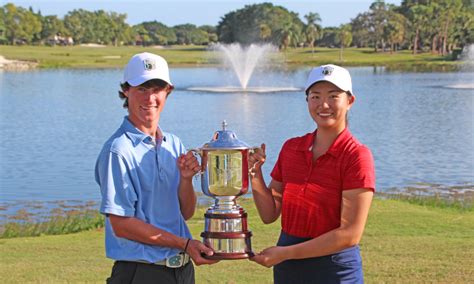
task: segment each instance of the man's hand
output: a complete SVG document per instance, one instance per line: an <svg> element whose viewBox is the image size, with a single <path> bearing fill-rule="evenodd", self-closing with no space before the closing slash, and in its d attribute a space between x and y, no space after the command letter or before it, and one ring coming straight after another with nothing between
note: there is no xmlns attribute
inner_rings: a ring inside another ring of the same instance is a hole
<svg viewBox="0 0 474 284"><path fill-rule="evenodd" d="M185 155L183 154L179 157L177 162L179 167L180 171L181 178L185 179L189 179L193 177L196 173L200 171L201 168L197 159L194 155L192 151L188 151Z"/></svg>
<svg viewBox="0 0 474 284"><path fill-rule="evenodd" d="M204 244L197 240L190 240L188 245L186 249L186 253L189 254L193 261L197 266L204 264L213 264L218 262L218 260L213 260L203 257L203 254L208 256L212 256L214 253L212 249L208 247Z"/></svg>

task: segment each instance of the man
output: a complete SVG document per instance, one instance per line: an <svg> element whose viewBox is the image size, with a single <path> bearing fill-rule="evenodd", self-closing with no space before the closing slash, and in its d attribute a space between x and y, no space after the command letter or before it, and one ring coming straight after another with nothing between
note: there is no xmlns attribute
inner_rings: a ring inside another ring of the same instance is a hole
<svg viewBox="0 0 474 284"><path fill-rule="evenodd" d="M124 107L128 108L128 114L120 127L105 144L97 160L95 171L95 178L100 187L102 198L100 210L106 217L106 231L105 240L107 257L115 260L111 276L106 282L111 283L194 283L194 269L190 257L196 265L216 263L203 257L201 254L212 255L213 251L197 240L193 240L185 221L193 216L196 204L196 196L192 183L192 178L200 169L199 163L191 152L185 152L185 148L177 136L162 131L159 125L159 120L168 96L174 87L169 78L168 64L162 57L149 53L140 53L132 57L125 68L123 81L119 95L124 101Z"/></svg>

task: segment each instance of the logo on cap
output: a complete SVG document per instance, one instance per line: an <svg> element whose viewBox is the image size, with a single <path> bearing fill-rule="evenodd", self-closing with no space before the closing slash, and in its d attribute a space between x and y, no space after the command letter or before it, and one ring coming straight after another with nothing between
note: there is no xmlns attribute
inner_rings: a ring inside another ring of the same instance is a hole
<svg viewBox="0 0 474 284"><path fill-rule="evenodd" d="M145 70L149 71L154 69L156 68L156 64L154 60L152 59L144 59L143 63L144 65Z"/></svg>
<svg viewBox="0 0 474 284"><path fill-rule="evenodd" d="M325 66L322 71L322 74L326 76L331 75L334 69L333 67L329 66Z"/></svg>

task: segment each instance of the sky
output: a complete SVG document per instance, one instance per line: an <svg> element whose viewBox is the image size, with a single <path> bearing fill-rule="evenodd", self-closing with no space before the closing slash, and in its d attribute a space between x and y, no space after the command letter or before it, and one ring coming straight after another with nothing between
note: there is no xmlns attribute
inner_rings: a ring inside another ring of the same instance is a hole
<svg viewBox="0 0 474 284"><path fill-rule="evenodd" d="M193 1L189 0L139 0L135 1L129 0L56 0L0 0L1 6L10 3L26 8L32 7L36 13L39 9L43 15L56 15L61 18L70 11L81 8L89 11L102 10L127 14L127 24L134 25L146 21L158 21L168 26L190 23L198 26L205 25L211 25L216 26L225 14L242 8L246 5L268 2L285 7L290 11L298 13L301 19L305 22L304 16L310 12L318 12L322 19L321 23L323 27L336 26L347 23L361 13L369 10L369 6L375 0L332 0L312 0L280 1L216 0ZM386 3L400 5L401 0L385 0Z"/></svg>

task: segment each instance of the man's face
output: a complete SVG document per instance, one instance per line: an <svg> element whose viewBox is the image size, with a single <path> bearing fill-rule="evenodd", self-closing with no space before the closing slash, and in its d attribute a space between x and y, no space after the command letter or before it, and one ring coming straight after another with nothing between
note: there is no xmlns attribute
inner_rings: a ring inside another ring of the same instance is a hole
<svg viewBox="0 0 474 284"><path fill-rule="evenodd" d="M128 104L129 118L133 125L147 134L147 130L158 124L160 116L165 104L168 92L166 87L152 86L147 86L139 85L141 86L131 87L123 93L128 99Z"/></svg>

